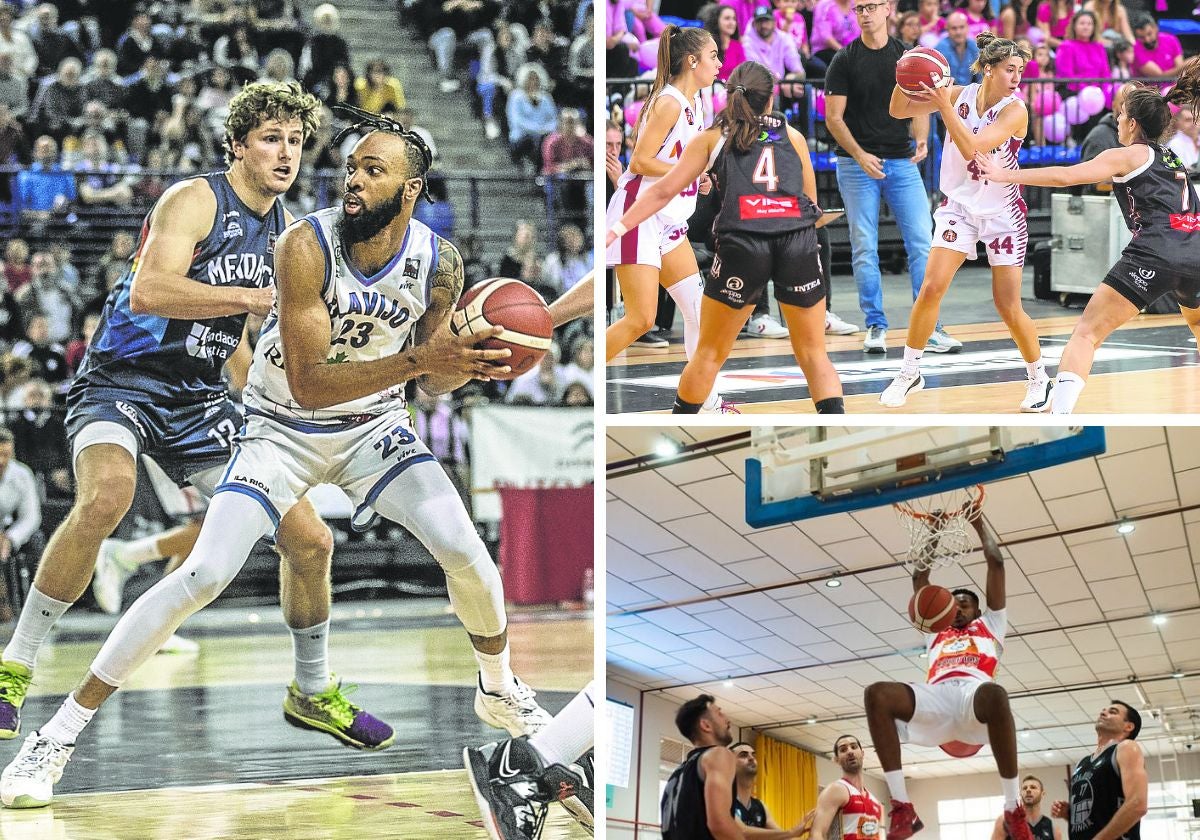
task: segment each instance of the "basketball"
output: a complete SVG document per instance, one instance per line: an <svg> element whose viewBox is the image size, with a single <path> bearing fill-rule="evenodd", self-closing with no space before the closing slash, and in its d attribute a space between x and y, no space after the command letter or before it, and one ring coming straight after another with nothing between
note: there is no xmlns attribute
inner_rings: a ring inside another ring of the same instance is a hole
<svg viewBox="0 0 1200 840"><path fill-rule="evenodd" d="M451 330L455 335L479 333L491 326L502 326L506 330L502 336L486 340L478 346L485 349L510 349L511 356L502 362L511 366L510 374L494 377L498 379L513 379L537 365L550 347L553 333L552 318L542 297L530 287L518 280L509 278L493 278L476 285L462 296L451 319Z"/></svg>
<svg viewBox="0 0 1200 840"><path fill-rule="evenodd" d="M926 47L917 47L901 55L896 67L896 84L908 93L922 93L922 82L932 88L953 85L953 78L946 58L938 50Z"/></svg>
<svg viewBox="0 0 1200 840"><path fill-rule="evenodd" d="M947 589L934 585L926 585L917 591L910 600L908 611L910 620L917 629L924 633L938 633L950 627L953 623L958 611L957 604L951 592Z"/></svg>

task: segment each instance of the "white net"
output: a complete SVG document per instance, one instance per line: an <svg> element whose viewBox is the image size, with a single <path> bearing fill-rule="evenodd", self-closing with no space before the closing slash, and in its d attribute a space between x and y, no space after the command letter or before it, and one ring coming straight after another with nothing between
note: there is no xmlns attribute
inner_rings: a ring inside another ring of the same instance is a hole
<svg viewBox="0 0 1200 840"><path fill-rule="evenodd" d="M973 550L970 522L981 514L984 496L983 485L975 485L967 488L942 492L893 505L901 523L909 535L910 547L904 564L911 573L947 566L959 562Z"/></svg>

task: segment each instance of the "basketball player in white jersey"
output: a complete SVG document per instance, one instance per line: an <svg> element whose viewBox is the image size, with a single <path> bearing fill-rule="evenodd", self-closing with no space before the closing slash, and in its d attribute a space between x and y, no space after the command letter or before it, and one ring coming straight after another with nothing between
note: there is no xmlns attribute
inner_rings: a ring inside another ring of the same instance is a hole
<svg viewBox="0 0 1200 840"><path fill-rule="evenodd" d="M863 775L864 752L857 738L851 735L841 735L834 743L833 759L843 770L842 778L825 787L818 798L816 812L810 840L874 840L882 836L883 806L865 786Z"/></svg>
<svg viewBox="0 0 1200 840"><path fill-rule="evenodd" d="M981 53L971 69L984 75L983 83L928 89L925 94L907 94L898 85L894 88L890 111L895 118L922 117L936 111L942 116L950 141L944 146L939 187L946 197L934 214L935 230L924 282L912 309L901 371L879 397L882 406L899 407L925 384L918 367L928 338L935 328L941 301L958 269L968 259L975 259L977 243L982 243L992 269L993 297L997 310L1013 337L1027 367L1027 390L1019 409L1024 412L1047 411L1052 381L1046 372L1035 326L1021 305L1022 272L1028 237L1025 203L1014 186L982 180L974 159L977 152L989 155L1000 166L1016 170L1018 153L1028 128L1028 111L1016 92L1030 54L1024 47L986 31L975 38Z"/></svg>
<svg viewBox="0 0 1200 840"><path fill-rule="evenodd" d="M1013 840L1032 840L1019 795L1016 732L1007 692L993 681L1007 629L1004 561L994 534L977 508L969 520L978 534L986 564L986 612L980 611L978 595L969 589L954 590L958 611L953 626L937 634L925 634L929 665L925 683L876 682L866 688L865 703L870 733L892 797L888 840L904 840L924 828L907 793L901 765L901 742L933 747L938 746L951 755L964 758L989 743L995 756L1005 802L1004 820ZM914 592L929 583L928 570L913 575Z"/></svg>
<svg viewBox="0 0 1200 840"><path fill-rule="evenodd" d="M694 252L687 237L687 220L694 212L699 191L709 189L706 175L688 185L653 217L626 232L606 250L606 265L615 269L626 313L606 330L606 357L609 362L655 325L659 284L672 296L683 318L685 353L690 360L699 338L699 316L703 287ZM657 77L639 115L629 169L621 175L607 210L607 226L611 230L639 195L674 168L689 141L704 129L700 89L711 86L721 66L714 40L704 29L667 26L660 36ZM721 403L715 389L704 404L704 411L720 411Z"/></svg>
<svg viewBox="0 0 1200 840"><path fill-rule="evenodd" d="M346 130L364 135L347 158L346 191L341 207L318 211L288 227L276 244L277 305L263 326L246 390L247 424L213 496L205 524L187 561L134 603L109 636L85 679L52 720L71 736L63 741L41 737L39 773L22 779L24 794L46 805L79 736L95 711L187 617L212 601L234 578L259 538L273 536L281 520L316 483L337 483L358 506L353 522L357 527L379 514L406 527L424 544L446 573L450 602L471 638L479 668L474 710L483 721L515 735L534 734L551 719L510 669L502 582L452 483L425 445L414 436L403 393L403 383L416 378L428 393L445 393L471 380L506 371L507 350L478 350L474 345L503 331L499 327L462 338L449 333L449 320L464 283L458 249L411 216L416 199L424 194L431 154L420 138L393 121L351 108L361 121Z"/></svg>

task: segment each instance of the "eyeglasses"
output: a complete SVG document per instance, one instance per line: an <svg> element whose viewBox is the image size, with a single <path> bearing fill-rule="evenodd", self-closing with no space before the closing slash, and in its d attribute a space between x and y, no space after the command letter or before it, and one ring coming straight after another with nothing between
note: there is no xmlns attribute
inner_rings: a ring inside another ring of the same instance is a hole
<svg viewBox="0 0 1200 840"><path fill-rule="evenodd" d="M878 9L887 6L887 3L872 3L870 4L866 4L854 6L851 10L857 15L871 14Z"/></svg>

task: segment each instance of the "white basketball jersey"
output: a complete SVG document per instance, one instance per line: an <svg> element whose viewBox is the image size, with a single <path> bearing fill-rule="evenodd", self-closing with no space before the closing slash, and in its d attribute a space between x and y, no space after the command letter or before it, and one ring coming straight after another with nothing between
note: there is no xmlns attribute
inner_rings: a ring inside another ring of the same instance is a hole
<svg viewBox="0 0 1200 840"><path fill-rule="evenodd" d="M967 162L948 135L945 142L941 164L940 189L951 200L968 208L974 217L991 218L1008 212L1020 199L1018 185L987 182L980 177L973 161ZM955 103L955 112L973 134L978 134L994 122L1005 107L1019 99L1011 95L1005 97L981 115L977 113L977 99L980 85L976 83L964 87ZM1018 170L1018 153L1022 144L1022 138L1011 137L1002 145L988 154L1003 169Z"/></svg>
<svg viewBox="0 0 1200 840"><path fill-rule="evenodd" d="M676 123L666 137L656 155L657 160L672 164L677 163L688 143L703 130L701 96L697 93L691 102L673 85L665 85L658 95L674 99L680 103L681 110ZM670 201L657 215L671 222L684 222L693 214L696 206L698 190L698 181L694 181ZM617 183L618 194L623 188L625 197L614 196L614 200L628 201L627 209L642 191L657 181L657 177L638 175L626 170Z"/></svg>
<svg viewBox="0 0 1200 840"><path fill-rule="evenodd" d="M412 328L424 313L428 304L430 285L437 269L437 236L421 221L410 219L401 248L389 262L373 276L365 277L350 262L334 226L340 207L322 209L302 219L313 226L325 254L326 277L321 291L330 317L331 337L327 360L329 364L372 361L399 353L410 340ZM294 401L286 380L277 312L273 310L265 321L250 370L244 398L248 408L272 415L317 421L356 415L374 415L406 406L401 382L382 392L345 403L316 410L303 409Z"/></svg>

